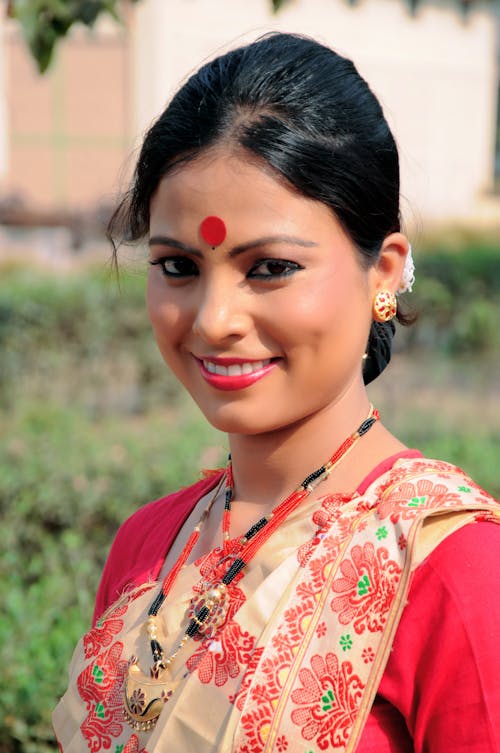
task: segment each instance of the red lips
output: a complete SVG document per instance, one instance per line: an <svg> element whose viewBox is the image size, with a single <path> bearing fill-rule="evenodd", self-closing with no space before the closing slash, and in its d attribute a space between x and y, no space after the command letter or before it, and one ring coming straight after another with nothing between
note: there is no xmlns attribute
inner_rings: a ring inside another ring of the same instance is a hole
<svg viewBox="0 0 500 753"><path fill-rule="evenodd" d="M250 386L264 377L275 368L279 359L266 359L259 361L251 361L240 358L217 358L201 359L197 358L202 376L214 388L226 391L243 389Z"/></svg>

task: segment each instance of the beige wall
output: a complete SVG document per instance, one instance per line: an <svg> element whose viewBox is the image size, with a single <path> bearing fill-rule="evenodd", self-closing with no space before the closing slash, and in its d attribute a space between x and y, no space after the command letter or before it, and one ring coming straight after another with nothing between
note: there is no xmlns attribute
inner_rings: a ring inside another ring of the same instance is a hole
<svg viewBox="0 0 500 753"><path fill-rule="evenodd" d="M416 19L410 16L405 0L359 0L353 7L345 0L290 0L276 16L270 12L270 0L143 0L128 8L125 28L109 22L100 23L97 35L80 29L60 45L55 65L45 77L40 77L15 27L1 19L0 40L0 200L15 194L36 208L88 208L111 200L132 164L131 151L150 122L159 113L180 82L205 59L274 29L308 33L352 58L381 99L401 150L403 210L409 223L481 216L486 212L500 218L498 199L492 199L494 131L498 73L494 18L485 10L474 11L465 24L453 0L423 1Z"/></svg>
<svg viewBox="0 0 500 753"><path fill-rule="evenodd" d="M482 213L493 184L493 155L497 76L495 22L486 10L474 11L465 24L454 2L423 3L416 18L410 16L405 0L363 0L352 6L343 0L290 0L279 14L271 16L268 0L144 0L138 7L134 35L136 70L136 130L140 133L175 90L179 82L205 58L273 29L310 34L352 58L381 99L400 147L402 174L403 210L409 222L476 215Z"/></svg>
<svg viewBox="0 0 500 753"><path fill-rule="evenodd" d="M116 189L117 177L130 146L129 131L130 122L127 41L125 33L117 27L95 35L80 30L60 46L55 63L46 75L40 76L16 28L11 27L4 38L6 107L8 114L6 134L7 156L2 189L3 196L16 197L37 210L60 208L86 208L112 199Z"/></svg>
<svg viewBox="0 0 500 753"><path fill-rule="evenodd" d="M0 24L0 189L6 177L8 168L8 117L6 97L5 94L6 86L5 53Z"/></svg>

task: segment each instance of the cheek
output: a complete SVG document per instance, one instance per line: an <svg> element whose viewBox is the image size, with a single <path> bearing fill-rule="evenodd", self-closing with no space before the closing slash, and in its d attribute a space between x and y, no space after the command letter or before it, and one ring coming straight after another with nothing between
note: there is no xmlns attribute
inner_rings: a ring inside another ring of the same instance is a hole
<svg viewBox="0 0 500 753"><path fill-rule="evenodd" d="M315 334L319 339L330 333L337 332L343 328L351 316L359 310L359 302L355 302L350 294L348 285L341 284L336 280L326 278L294 295L293 305L288 306L287 311L283 313L283 318L289 323L291 331L307 331L312 338Z"/></svg>
<svg viewBox="0 0 500 753"><path fill-rule="evenodd" d="M177 301L177 296L170 291L166 293L165 286L162 282L150 277L148 281L146 295L146 302L148 314L159 346L164 356L169 347L174 347L180 336L184 319L185 319L182 308Z"/></svg>
<svg viewBox="0 0 500 753"><path fill-rule="evenodd" d="M284 305L276 319L276 324L281 326L281 340L285 350L299 352L305 347L309 350L311 356L321 356L321 360L317 365L324 362L326 367L330 359L338 359L341 353L349 361L351 356L357 362L364 352L371 322L371 309L367 291L359 282L355 285L344 279L340 281L326 278L314 285L294 293L293 305Z"/></svg>

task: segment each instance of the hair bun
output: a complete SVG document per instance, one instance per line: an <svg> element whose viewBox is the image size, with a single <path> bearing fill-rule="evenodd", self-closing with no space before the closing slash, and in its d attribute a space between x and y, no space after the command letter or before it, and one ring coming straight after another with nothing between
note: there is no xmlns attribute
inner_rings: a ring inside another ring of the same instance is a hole
<svg viewBox="0 0 500 753"><path fill-rule="evenodd" d="M368 384L378 377L390 362L392 341L395 333L395 325L393 321L387 322L372 322L366 353L367 356L364 362L363 375L364 383Z"/></svg>

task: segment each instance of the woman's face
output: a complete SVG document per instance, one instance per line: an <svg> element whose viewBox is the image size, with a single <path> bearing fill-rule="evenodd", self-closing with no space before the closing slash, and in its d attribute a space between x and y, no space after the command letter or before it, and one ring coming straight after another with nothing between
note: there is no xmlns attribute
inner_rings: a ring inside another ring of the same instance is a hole
<svg viewBox="0 0 500 753"><path fill-rule="evenodd" d="M301 196L254 163L234 154L215 152L201 157L162 179L150 207L150 269L147 294L148 311L163 358L214 426L229 433L258 434L287 427L332 407L351 390L362 390L361 364L371 322L372 272L362 269L354 246L326 205ZM214 249L203 239L199 226L208 215L222 218L228 232L224 241Z"/></svg>

